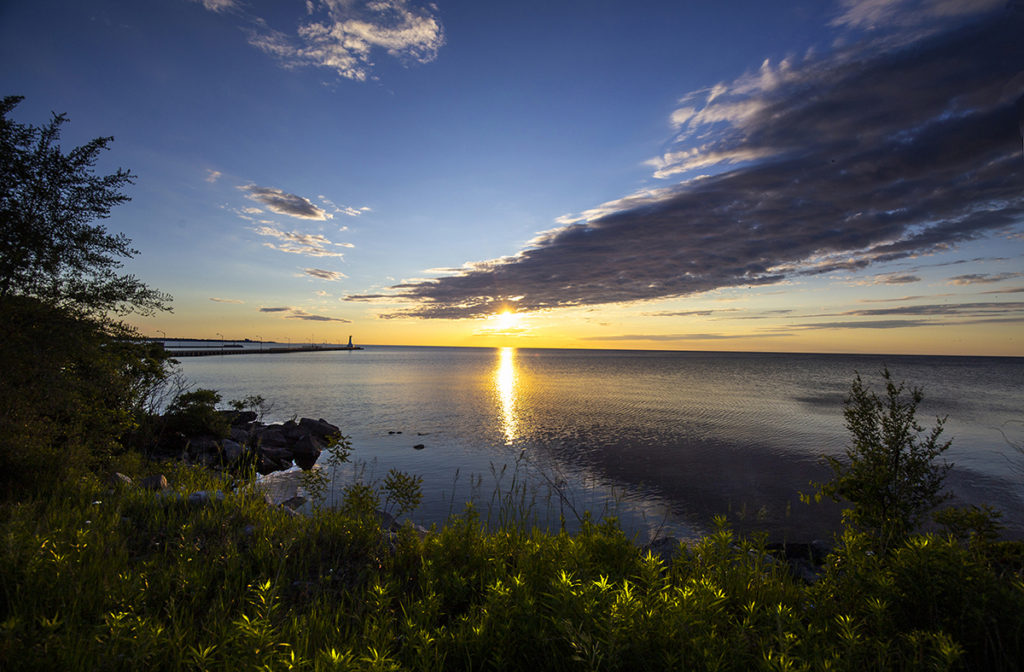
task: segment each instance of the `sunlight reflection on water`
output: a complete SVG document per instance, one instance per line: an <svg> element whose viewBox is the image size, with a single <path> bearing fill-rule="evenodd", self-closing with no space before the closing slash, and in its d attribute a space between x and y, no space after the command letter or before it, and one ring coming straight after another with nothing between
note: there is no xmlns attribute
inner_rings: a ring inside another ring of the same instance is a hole
<svg viewBox="0 0 1024 672"><path fill-rule="evenodd" d="M519 436L519 418L517 412L518 373L516 367L516 349L512 347L502 347L498 353L498 363L494 375L494 386L499 405L501 427L506 445L511 445Z"/></svg>

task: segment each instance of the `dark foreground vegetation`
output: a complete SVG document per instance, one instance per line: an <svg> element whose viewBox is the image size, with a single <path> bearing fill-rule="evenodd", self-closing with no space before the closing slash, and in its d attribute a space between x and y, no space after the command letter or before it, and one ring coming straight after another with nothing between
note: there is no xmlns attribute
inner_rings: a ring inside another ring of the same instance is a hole
<svg viewBox="0 0 1024 672"><path fill-rule="evenodd" d="M0 670L266 670L700 669L833 670L904 669L1020 670L1024 665L1024 544L998 540L998 513L988 509L943 509L942 422L927 433L914 419L921 392L898 384L884 371L885 393L877 395L857 377L844 411L851 438L845 459L830 460L835 477L806 499L834 497L848 505L843 529L816 577L797 578L757 540L738 539L721 520L718 531L663 558L642 551L611 521L585 521L577 534L538 532L503 492L497 525L484 525L472 507L427 533L407 524L382 526L381 508L407 509L418 497L416 478L391 473L382 483L351 484L333 508L319 506L307 517L267 503L248 473L145 457L163 432L175 430L156 412L169 407L175 422L199 425L224 436L224 417L212 412L214 392L183 392L165 355L119 320L129 313L163 309L166 297L117 272L118 259L134 254L126 240L93 223L126 198L119 190L133 178L126 172L97 177L91 170L109 138L63 153L57 143L62 116L39 129L9 120L18 98L0 101L0 481ZM314 475L306 483L314 498L325 486ZM343 459L342 440L330 456ZM930 518L934 533L919 532Z"/></svg>

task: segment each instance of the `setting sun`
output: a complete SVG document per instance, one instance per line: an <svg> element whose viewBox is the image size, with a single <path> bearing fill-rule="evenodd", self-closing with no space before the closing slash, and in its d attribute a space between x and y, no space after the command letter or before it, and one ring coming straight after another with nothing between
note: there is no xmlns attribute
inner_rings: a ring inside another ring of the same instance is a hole
<svg viewBox="0 0 1024 672"><path fill-rule="evenodd" d="M520 329L522 326L522 320L520 315L511 311L507 310L494 316L494 330L502 332L506 332Z"/></svg>

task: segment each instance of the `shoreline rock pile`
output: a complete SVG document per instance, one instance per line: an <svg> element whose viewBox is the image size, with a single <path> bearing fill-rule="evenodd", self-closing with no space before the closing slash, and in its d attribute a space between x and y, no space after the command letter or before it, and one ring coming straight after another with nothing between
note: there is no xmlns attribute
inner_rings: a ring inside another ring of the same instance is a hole
<svg viewBox="0 0 1024 672"><path fill-rule="evenodd" d="M323 451L342 436L340 428L322 419L303 418L269 425L259 421L254 411L221 411L230 424L228 436L221 438L208 434L188 436L178 431L161 436L153 452L161 456L178 458L188 463L201 465L217 469L242 470L252 467L261 475L289 469L294 465L304 470L311 469Z"/></svg>

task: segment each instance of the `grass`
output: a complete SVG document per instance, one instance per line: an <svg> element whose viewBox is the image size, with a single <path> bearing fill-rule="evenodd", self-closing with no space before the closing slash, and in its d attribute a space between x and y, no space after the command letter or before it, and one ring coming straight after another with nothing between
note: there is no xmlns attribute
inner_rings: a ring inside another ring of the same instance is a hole
<svg viewBox="0 0 1024 672"><path fill-rule="evenodd" d="M383 533L365 497L334 510L322 509L299 519L266 504L257 492L201 469L162 464L175 489L164 496L132 487L112 489L88 478L71 483L56 497L3 504L0 532L0 669L43 670L479 670L714 669L718 670L1019 669L1024 657L1024 551L1018 542L961 543L951 538L916 536L885 558L872 554L865 538L847 532L816 585L799 583L755 541L737 539L725 525L698 543L683 547L671 566L640 552L613 521L585 522L577 533L542 532L505 513L480 515L471 507L424 536L408 525L396 533ZM224 499L191 504L186 496L199 490L225 492Z"/></svg>

